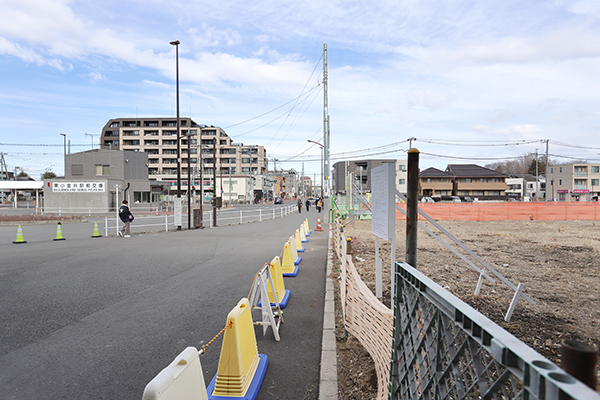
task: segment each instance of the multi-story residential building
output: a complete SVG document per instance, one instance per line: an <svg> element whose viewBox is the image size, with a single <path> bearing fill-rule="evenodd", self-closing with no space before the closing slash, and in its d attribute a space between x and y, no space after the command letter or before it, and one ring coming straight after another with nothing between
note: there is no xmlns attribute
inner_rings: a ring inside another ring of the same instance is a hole
<svg viewBox="0 0 600 400"><path fill-rule="evenodd" d="M361 192L366 193L371 193L371 169L379 166L385 163L394 163L396 174L396 190L402 193L406 193L407 189L407 160L381 159L366 160L346 161L338 162L333 165L333 192L337 194L345 194L350 190L351 178Z"/></svg>
<svg viewBox="0 0 600 400"><path fill-rule="evenodd" d="M202 173L205 192L211 192L214 187L212 180L216 169L217 179L231 175L258 175L266 173L268 166L266 151L263 146L233 143L231 138L220 127L200 125L190 118L180 118L181 152L181 172L182 184L187 190L188 159L190 166L190 174L197 180ZM173 183L177 176L177 118L118 118L109 120L102 130L100 144L102 149L114 149L140 151L148 154L148 173L150 179ZM188 140L190 148L188 155Z"/></svg>
<svg viewBox="0 0 600 400"><path fill-rule="evenodd" d="M508 188L506 181L508 175L486 168L473 164L452 164L447 166L446 172L454 176L452 196L467 196L482 199L496 199L504 197Z"/></svg>
<svg viewBox="0 0 600 400"><path fill-rule="evenodd" d="M453 187L454 175L451 174L432 167L422 170L419 175L420 187L419 191L421 196L431 197L432 196L449 196L453 194Z"/></svg>
<svg viewBox="0 0 600 400"><path fill-rule="evenodd" d="M510 174L506 181L508 188L505 194L521 199L545 199L545 178L540 176L536 179L535 175L527 174Z"/></svg>
<svg viewBox="0 0 600 400"><path fill-rule="evenodd" d="M550 184L548 186L549 199L554 199L560 201L588 201L596 198L600 193L600 163L595 164L581 163L575 163L549 167L548 179Z"/></svg>

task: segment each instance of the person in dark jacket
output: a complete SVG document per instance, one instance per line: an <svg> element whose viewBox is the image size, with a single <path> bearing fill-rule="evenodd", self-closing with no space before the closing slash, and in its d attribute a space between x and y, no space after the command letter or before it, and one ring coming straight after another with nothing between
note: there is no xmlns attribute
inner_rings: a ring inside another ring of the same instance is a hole
<svg viewBox="0 0 600 400"><path fill-rule="evenodd" d="M308 212L310 208L310 201L308 198L305 203L306 207L306 211Z"/></svg>
<svg viewBox="0 0 600 400"><path fill-rule="evenodd" d="M125 224L119 232L119 235L126 238L131 237L130 232L130 224L133 219L133 216L129 209L127 200L123 200L122 204L119 210L119 216L122 221Z"/></svg>
<svg viewBox="0 0 600 400"><path fill-rule="evenodd" d="M301 213L302 205L302 200L299 198L298 197L297 204L298 208L298 212Z"/></svg>

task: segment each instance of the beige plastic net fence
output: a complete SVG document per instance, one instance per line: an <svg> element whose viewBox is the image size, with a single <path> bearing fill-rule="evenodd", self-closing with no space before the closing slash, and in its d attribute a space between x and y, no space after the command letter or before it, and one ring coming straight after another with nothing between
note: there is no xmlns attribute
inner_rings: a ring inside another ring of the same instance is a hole
<svg viewBox="0 0 600 400"><path fill-rule="evenodd" d="M382 304L361 279L352 261L351 255L346 255L346 239L340 228L339 221L334 218L334 245L337 257L340 262L340 298L345 327L347 331L357 338L369 353L374 361L378 384L378 390L377 399L387 399L391 356L391 349L393 330L393 311Z"/></svg>

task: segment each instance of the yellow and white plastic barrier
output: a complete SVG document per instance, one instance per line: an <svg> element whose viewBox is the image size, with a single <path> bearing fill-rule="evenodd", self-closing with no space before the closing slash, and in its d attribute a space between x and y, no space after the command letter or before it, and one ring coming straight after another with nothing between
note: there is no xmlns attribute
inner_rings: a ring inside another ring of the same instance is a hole
<svg viewBox="0 0 600 400"><path fill-rule="evenodd" d="M295 242L296 248L298 252L304 252L304 247L301 240L300 236L299 229L296 229L294 239L295 237Z"/></svg>
<svg viewBox="0 0 600 400"><path fill-rule="evenodd" d="M21 225L18 225L17 233L15 242L14 240L13 243L15 244L22 244L27 243L24 239Z"/></svg>
<svg viewBox="0 0 600 400"><path fill-rule="evenodd" d="M239 301L237 305L228 315L219 362L217 373L210 383L207 389L209 399L220 399L224 396L228 399L255 399L262 384L268 363L268 356L258 353L249 300L244 298Z"/></svg>
<svg viewBox="0 0 600 400"><path fill-rule="evenodd" d="M143 400L180 400L185 399L208 400L208 396L198 351L195 347L187 347L184 351L177 356L171 363L146 385L143 395Z"/></svg>
<svg viewBox="0 0 600 400"><path fill-rule="evenodd" d="M309 227L308 219L305 219L304 224L306 236L310 236L311 235L311 231Z"/></svg>
<svg viewBox="0 0 600 400"><path fill-rule="evenodd" d="M300 257L297 251L295 239L295 236L293 235L289 237L289 242L291 246L293 259L294 261L294 265L298 265L301 263L302 259L302 257Z"/></svg>
<svg viewBox="0 0 600 400"><path fill-rule="evenodd" d="M305 227L304 223L300 225L300 230L299 228L300 234L300 239L302 243L307 243L308 241L306 234Z"/></svg>
<svg viewBox="0 0 600 400"><path fill-rule="evenodd" d="M290 277L295 277L298 272L298 267L295 263L293 257L290 241L289 241L284 244L283 255L282 259L281 268L283 276ZM294 239L289 239L292 240Z"/></svg>
<svg viewBox="0 0 600 400"><path fill-rule="evenodd" d="M277 301L281 309L283 309L287 306L289 299L290 295L290 291L285 289L283 277L280 260L277 255L270 263L269 270L270 268L270 274L275 292L277 296ZM268 286L267 284L269 301L273 307L276 301L270 284Z"/></svg>
<svg viewBox="0 0 600 400"><path fill-rule="evenodd" d="M62 230L62 224L59 222L58 221L56 235L54 241L60 241L65 240L67 239L63 237Z"/></svg>

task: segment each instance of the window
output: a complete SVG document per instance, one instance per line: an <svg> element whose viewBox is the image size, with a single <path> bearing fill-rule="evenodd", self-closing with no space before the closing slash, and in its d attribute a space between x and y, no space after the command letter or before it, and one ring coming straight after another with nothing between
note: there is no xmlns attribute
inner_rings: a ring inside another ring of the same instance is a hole
<svg viewBox="0 0 600 400"><path fill-rule="evenodd" d="M398 170L403 172L406 171L406 165L402 164L401 163L398 167Z"/></svg>
<svg viewBox="0 0 600 400"><path fill-rule="evenodd" d="M482 196L484 195L484 191L473 191L473 196Z"/></svg>
<svg viewBox="0 0 600 400"><path fill-rule="evenodd" d="M448 179L446 178L440 178L440 182L445 183L449 182L448 181Z"/></svg>
<svg viewBox="0 0 600 400"><path fill-rule="evenodd" d="M248 167L242 167L242 173L250 173L250 168Z"/></svg>
<svg viewBox="0 0 600 400"><path fill-rule="evenodd" d="M162 124L163 127L175 127L177 126L177 122L175 121L163 121Z"/></svg>
<svg viewBox="0 0 600 400"><path fill-rule="evenodd" d="M470 192L468 191L458 191L458 195L461 196L469 196L470 194Z"/></svg>
<svg viewBox="0 0 600 400"><path fill-rule="evenodd" d="M163 130L162 133L163 136L176 136L177 132L178 131Z"/></svg>
<svg viewBox="0 0 600 400"><path fill-rule="evenodd" d="M242 158L242 164L248 164L250 163L250 159L248 158Z"/></svg>
<svg viewBox="0 0 600 400"><path fill-rule="evenodd" d="M463 183L470 183L472 182L472 178L460 178L460 182Z"/></svg>
<svg viewBox="0 0 600 400"><path fill-rule="evenodd" d="M501 179L499 178L492 178L491 182L492 181L494 183L500 183L501 181Z"/></svg>
<svg viewBox="0 0 600 400"><path fill-rule="evenodd" d="M95 175L98 176L110 176L110 166L108 165L95 165Z"/></svg>
<svg viewBox="0 0 600 400"><path fill-rule="evenodd" d="M559 167L559 172L562 173L562 167Z"/></svg>
<svg viewBox="0 0 600 400"><path fill-rule="evenodd" d="M551 168L551 174L555 173L553 172L553 168Z"/></svg>
<svg viewBox="0 0 600 400"><path fill-rule="evenodd" d="M591 166L591 172L594 173L599 173L600 171L600 166Z"/></svg>
<svg viewBox="0 0 600 400"><path fill-rule="evenodd" d="M113 128L115 127L119 127L119 122L114 122L110 124L109 127Z"/></svg>
<svg viewBox="0 0 600 400"><path fill-rule="evenodd" d="M559 179L559 185L562 185L562 179Z"/></svg>
<svg viewBox="0 0 600 400"><path fill-rule="evenodd" d="M149 127L157 127L159 126L158 121L145 121L144 124L144 126Z"/></svg>
<svg viewBox="0 0 600 400"><path fill-rule="evenodd" d="M131 131L123 131L124 136L139 136L139 130L133 130Z"/></svg>
<svg viewBox="0 0 600 400"><path fill-rule="evenodd" d="M175 140L163 140L163 145L176 145L177 141Z"/></svg>
<svg viewBox="0 0 600 400"><path fill-rule="evenodd" d="M144 136L158 136L158 130L147 130L145 131L144 132Z"/></svg>
<svg viewBox="0 0 600 400"><path fill-rule="evenodd" d="M131 127L140 126L140 122L138 121L123 121L123 127Z"/></svg>
<svg viewBox="0 0 600 400"><path fill-rule="evenodd" d="M124 140L123 144L126 145L131 146L138 145L140 144L140 140Z"/></svg>
<svg viewBox="0 0 600 400"><path fill-rule="evenodd" d="M500 196L500 191L488 191L488 195L493 196Z"/></svg>
<svg viewBox="0 0 600 400"><path fill-rule="evenodd" d="M481 178L479 179L480 183L487 183L487 178Z"/></svg>
<svg viewBox="0 0 600 400"><path fill-rule="evenodd" d="M594 186L599 186L599 182L600 180L598 179L591 179L591 185Z"/></svg>
<svg viewBox="0 0 600 400"><path fill-rule="evenodd" d="M71 174L74 175L83 175L83 165L81 164L72 164L71 167Z"/></svg>
<svg viewBox="0 0 600 400"><path fill-rule="evenodd" d="M399 184L403 185L404 183L405 185L406 180L404 179L399 179Z"/></svg>
<svg viewBox="0 0 600 400"><path fill-rule="evenodd" d="M134 196L133 197L134 203L150 203L150 192L134 192L136 191L133 192Z"/></svg>
<svg viewBox="0 0 600 400"><path fill-rule="evenodd" d="M215 136L216 135L216 131L210 130L208 131L204 131L203 130L202 135L212 136Z"/></svg>

